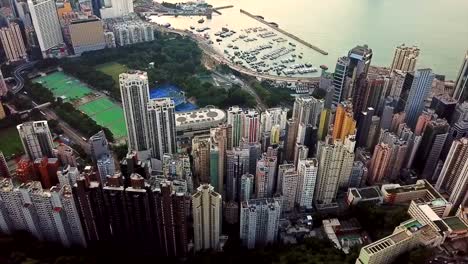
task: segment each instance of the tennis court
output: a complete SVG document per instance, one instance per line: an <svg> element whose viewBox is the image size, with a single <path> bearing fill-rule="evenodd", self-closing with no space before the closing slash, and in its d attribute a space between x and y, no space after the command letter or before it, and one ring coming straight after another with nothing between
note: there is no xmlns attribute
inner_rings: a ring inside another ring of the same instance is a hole
<svg viewBox="0 0 468 264"><path fill-rule="evenodd" d="M50 90L51 90L55 97L64 97L66 101L71 101L75 99L78 99L92 92L92 90L78 80L65 74L62 72L55 72L45 76L39 77L33 80L36 83L40 83Z"/></svg>

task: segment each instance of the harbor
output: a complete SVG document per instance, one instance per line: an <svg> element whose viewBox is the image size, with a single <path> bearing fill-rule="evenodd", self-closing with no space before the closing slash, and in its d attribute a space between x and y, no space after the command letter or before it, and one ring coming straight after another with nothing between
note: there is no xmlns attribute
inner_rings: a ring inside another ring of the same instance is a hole
<svg viewBox="0 0 468 264"><path fill-rule="evenodd" d="M322 54L323 55L328 55L328 52L325 51L314 45L313 45L306 41L280 28L277 24L273 22L269 22L265 21L263 17L259 16L252 15L252 14L240 8L240 12L266 25L275 30L304 45Z"/></svg>
<svg viewBox="0 0 468 264"><path fill-rule="evenodd" d="M221 15L217 15L211 19L200 16L185 16L169 19L165 16L152 16L149 20L169 29L176 29L186 31L197 37L196 39L205 43L222 56L231 64L239 68L244 68L259 75L268 76L276 76L286 78L297 78L304 79L317 77L319 74L319 69L320 61L309 59L315 53L310 47L311 44L307 45L302 41L298 41L297 38L291 38L292 34L279 31L256 20L245 19L240 23L215 24L214 21L228 14L235 12L239 13L239 9L235 10L232 6L220 6L219 10L226 9L224 10L232 9ZM182 25L178 23L183 21ZM320 54L323 56L323 50Z"/></svg>

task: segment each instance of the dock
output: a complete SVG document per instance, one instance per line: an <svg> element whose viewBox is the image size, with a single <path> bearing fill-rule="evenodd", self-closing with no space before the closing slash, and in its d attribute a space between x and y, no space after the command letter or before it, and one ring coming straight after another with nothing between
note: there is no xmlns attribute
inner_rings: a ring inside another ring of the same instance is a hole
<svg viewBox="0 0 468 264"><path fill-rule="evenodd" d="M280 28L277 24L273 22L269 22L265 21L263 17L254 15L242 9L239 9L241 13L246 15L275 30L304 45L322 54L323 55L328 55L328 52L327 52L312 44L304 40L303 40L296 36Z"/></svg>
<svg viewBox="0 0 468 264"><path fill-rule="evenodd" d="M231 5L227 5L225 6L217 7L212 9L212 11L220 15L222 15L222 13L218 11L224 9L232 8L235 6Z"/></svg>

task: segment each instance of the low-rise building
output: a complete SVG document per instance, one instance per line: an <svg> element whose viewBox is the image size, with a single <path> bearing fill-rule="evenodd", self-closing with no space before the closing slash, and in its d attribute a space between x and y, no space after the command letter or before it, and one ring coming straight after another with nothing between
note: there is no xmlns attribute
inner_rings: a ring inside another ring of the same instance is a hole
<svg viewBox="0 0 468 264"><path fill-rule="evenodd" d="M383 196L380 190L377 186L370 186L372 187L354 188L349 188L347 194L347 201L348 205L353 206L358 204L359 203L365 203L370 202L368 203L381 204L383 201Z"/></svg>
<svg viewBox="0 0 468 264"><path fill-rule="evenodd" d="M80 55L84 52L103 49L106 47L106 42L103 25L99 18L87 18L85 19L78 19L70 21L69 30L71 43L75 54Z"/></svg>

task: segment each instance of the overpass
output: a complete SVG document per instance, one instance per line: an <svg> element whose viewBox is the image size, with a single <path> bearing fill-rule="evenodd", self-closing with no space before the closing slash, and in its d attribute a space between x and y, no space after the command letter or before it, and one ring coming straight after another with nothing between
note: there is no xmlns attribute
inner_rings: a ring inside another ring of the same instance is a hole
<svg viewBox="0 0 468 264"><path fill-rule="evenodd" d="M260 80L267 80L277 82L286 82L305 83L318 82L320 78L318 77L296 77L280 76L262 73L259 73L255 71L234 63L226 58L207 43L205 39L187 30L187 31L166 28L158 25L154 26L159 30L165 32L177 34L183 36L189 37L196 41L203 53L218 63L226 65L233 70L238 71L238 72L249 76L254 77Z"/></svg>
<svg viewBox="0 0 468 264"><path fill-rule="evenodd" d="M20 116L21 114L30 113L32 110L37 109L42 109L47 107L52 103L48 102L47 102L43 104L37 105L34 101L33 104L34 107L30 109L19 112Z"/></svg>

